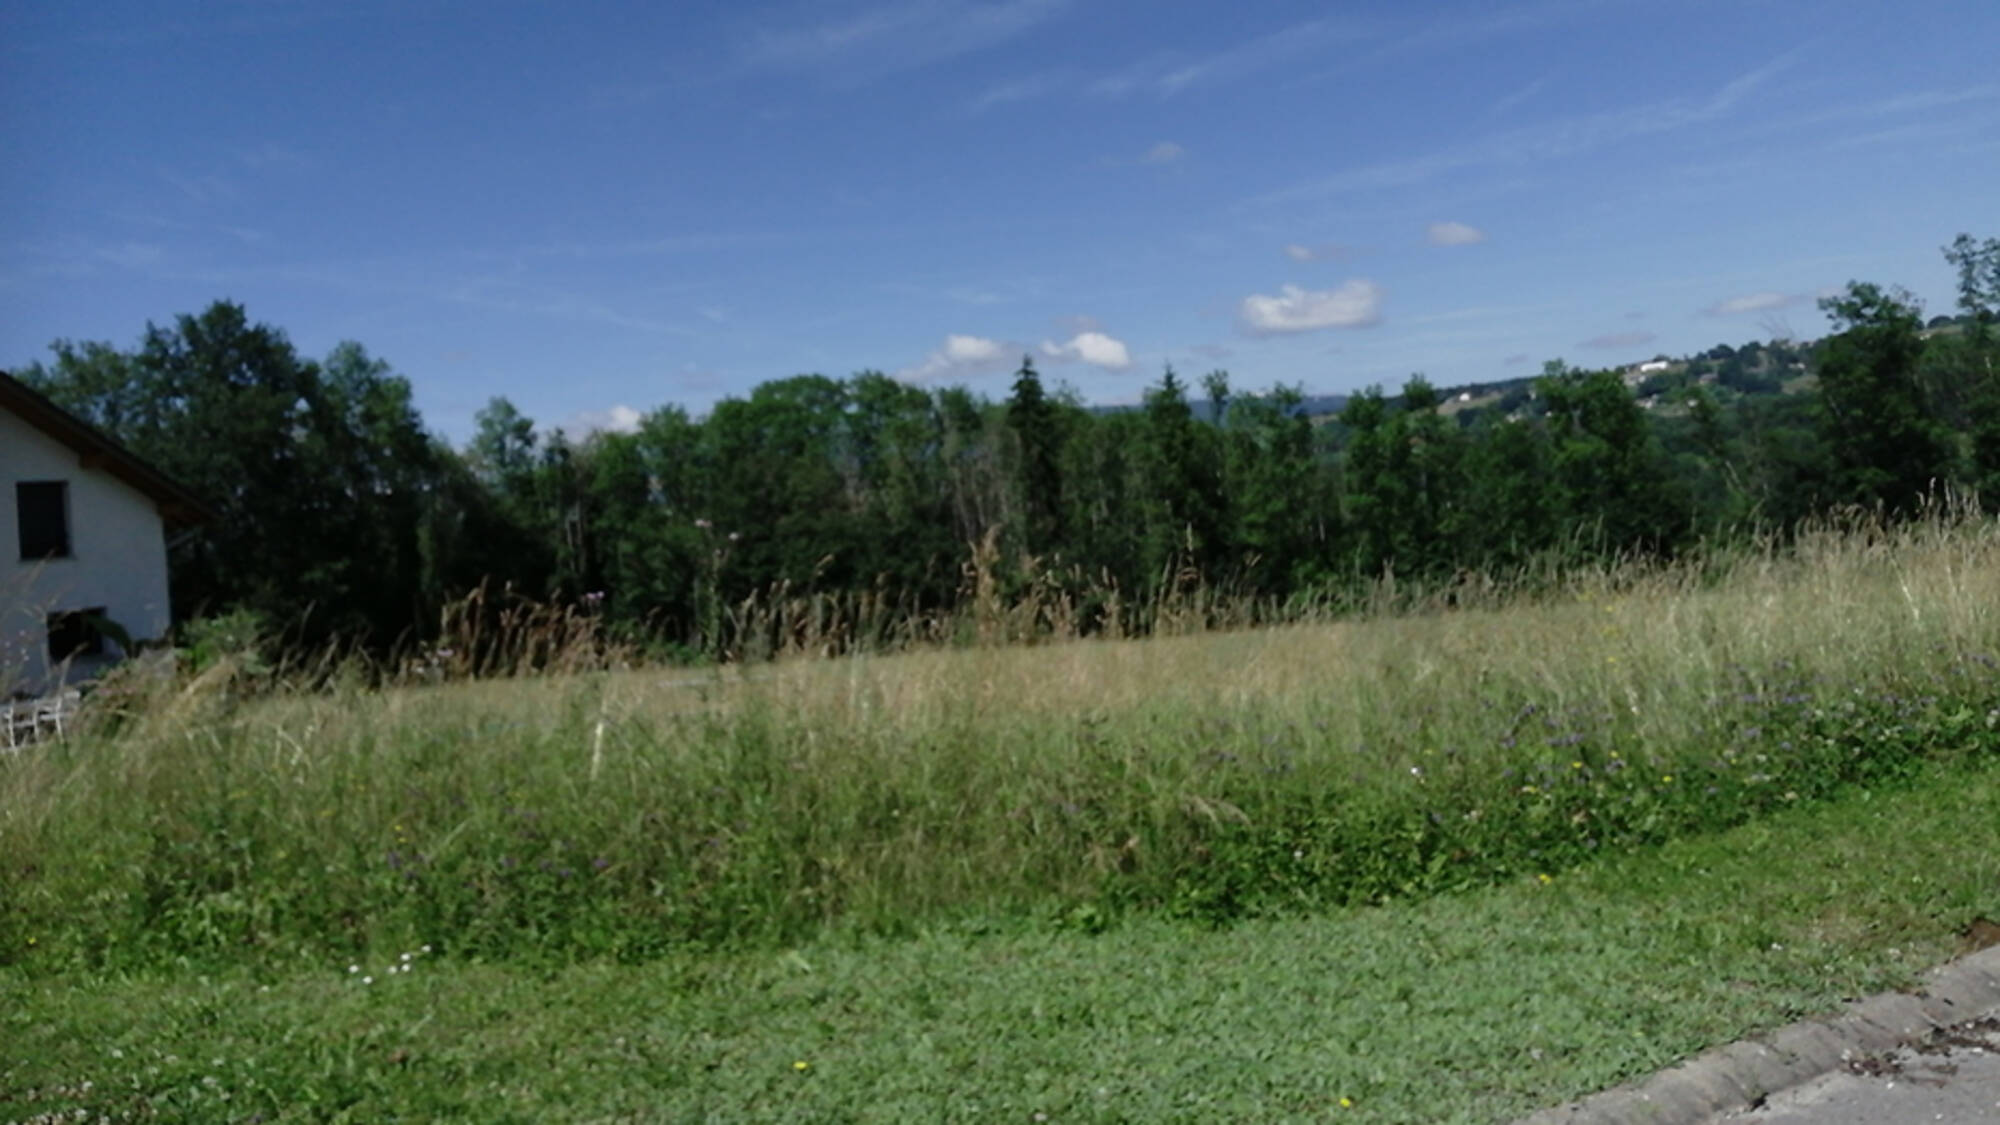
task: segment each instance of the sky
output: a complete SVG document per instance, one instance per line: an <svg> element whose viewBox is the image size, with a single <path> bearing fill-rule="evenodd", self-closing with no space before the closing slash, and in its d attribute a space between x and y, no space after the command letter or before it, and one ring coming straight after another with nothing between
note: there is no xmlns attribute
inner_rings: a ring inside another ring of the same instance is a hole
<svg viewBox="0 0 2000 1125"><path fill-rule="evenodd" d="M1424 374L1440 386L1529 375L1553 358L1593 368L1827 328L1814 300L1856 279L1906 286L1932 316L1953 311L1954 277L1938 250L1960 232L2000 238L2000 4L1989 0L1515 0L1225 4L1124 0L852 0L631 3L406 0L0 1L0 369L46 358L55 339L134 345L145 328L228 298L314 356L352 339L408 377L431 428L461 442L490 398L503 395L544 426L621 428L670 403L698 414L771 378L878 370L924 386L963 385L1000 399L1023 355L1091 403L1134 402L1169 364L1189 380L1220 367L1245 390L1283 383L1335 394Z"/></svg>

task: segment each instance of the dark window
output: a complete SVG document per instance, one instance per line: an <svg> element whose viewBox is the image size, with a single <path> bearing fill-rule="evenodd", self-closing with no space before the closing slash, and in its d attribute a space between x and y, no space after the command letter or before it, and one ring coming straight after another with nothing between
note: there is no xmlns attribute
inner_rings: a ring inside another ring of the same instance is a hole
<svg viewBox="0 0 2000 1125"><path fill-rule="evenodd" d="M74 656L96 656L105 653L104 634L98 623L104 619L105 607L98 607L52 614L47 620L48 644L52 661L59 662Z"/></svg>
<svg viewBox="0 0 2000 1125"><path fill-rule="evenodd" d="M16 483L16 500L19 523L20 555L25 560L68 557L71 553L66 481L30 481Z"/></svg>

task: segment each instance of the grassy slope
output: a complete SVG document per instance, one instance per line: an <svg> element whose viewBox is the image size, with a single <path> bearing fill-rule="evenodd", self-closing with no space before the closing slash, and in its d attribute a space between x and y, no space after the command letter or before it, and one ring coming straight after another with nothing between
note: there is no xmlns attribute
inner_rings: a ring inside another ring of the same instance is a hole
<svg viewBox="0 0 2000 1125"><path fill-rule="evenodd" d="M206 679L148 698L130 726L0 761L0 1118L77 1106L157 1119L801 1119L1253 1119L1494 1120L1640 1072L1709 1044L1891 982L1946 953L1951 931L1976 913L2000 914L2000 765L2000 527L1973 522L1811 538L1792 556L1579 578L1549 602L1267 631L780 665L748 679L648 672L233 702L227 681ZM382 972L399 950L427 942L411 973Z"/></svg>
<svg viewBox="0 0 2000 1125"><path fill-rule="evenodd" d="M1751 825L1472 893L1216 929L1142 918L1100 934L1009 928L977 935L958 928L901 941L827 938L784 955L674 956L639 966L591 964L548 972L417 956L415 970L363 984L341 964L173 972L88 981L0 970L0 1119L76 1107L165 1120L279 1119L676 1120L1218 1120L1495 1121L1647 1071L1708 1046L1909 979L1915 969L1949 956L1952 931L1976 913L2000 916L2000 855L1989 843L2000 814L2000 766L1934 766L1892 787L1783 811Z"/></svg>
<svg viewBox="0 0 2000 1125"><path fill-rule="evenodd" d="M1567 866L1599 853L1727 826L2000 741L2000 526L1976 522L1810 539L1793 556L1739 558L1720 566L1579 576L1564 597L1541 603L1238 633L784 664L739 681L655 670L369 693L304 694L236 706L225 683L202 680L151 701L133 728L0 761L0 965L26 959L51 972L306 954L332 957L435 940L459 956L647 959L690 944L734 950L807 940L830 924L902 934L950 917L1151 914L1220 919L1432 893Z"/></svg>

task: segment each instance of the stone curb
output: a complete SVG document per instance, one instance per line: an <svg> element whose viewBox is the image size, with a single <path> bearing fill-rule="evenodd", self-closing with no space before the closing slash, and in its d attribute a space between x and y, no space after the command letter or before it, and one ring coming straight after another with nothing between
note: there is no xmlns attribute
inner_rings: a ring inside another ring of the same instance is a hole
<svg viewBox="0 0 2000 1125"><path fill-rule="evenodd" d="M1853 1058L1884 1053L1917 1042L1935 1030L1990 1015L2000 1015L2000 946L1995 946L1936 968L1916 994L1886 993L1851 1004L1840 1014L1801 1022L1709 1052L1647 1078L1525 1117L1516 1125L1700 1125L1723 1113L1750 1108L1757 1100L1828 1074Z"/></svg>

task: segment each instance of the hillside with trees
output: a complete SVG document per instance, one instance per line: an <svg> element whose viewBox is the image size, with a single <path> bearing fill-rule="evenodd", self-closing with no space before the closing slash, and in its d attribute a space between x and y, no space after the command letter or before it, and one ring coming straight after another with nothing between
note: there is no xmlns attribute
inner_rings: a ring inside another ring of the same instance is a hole
<svg viewBox="0 0 2000 1125"><path fill-rule="evenodd" d="M1538 378L1438 389L1422 378L1328 402L1282 386L1245 394L1220 370L1191 383L1169 368L1134 409L1098 410L1046 385L1028 358L998 403L957 387L923 389L878 373L774 379L700 417L662 405L632 432L550 433L501 398L490 402L465 448L452 448L423 425L406 378L353 342L318 360L300 355L282 332L227 301L146 331L136 348L62 342L21 377L208 498L223 518L176 544L172 562L176 619L244 613L303 649L341 641L383 652L433 637L446 607L474 592L570 607L608 635L670 656L728 658L767 647L741 606L807 594L875 608L830 633L834 644L883 643L894 624L950 613L974 596L1007 602L1031 587L1076 607L1085 631L1144 628L1135 608L1206 589L1282 614L1288 602L1338 603L1389 575L1415 584L1612 557L1673 556L1700 542L1787 533L1806 520L1854 507L1902 517L1948 490L2000 500L2000 240L1960 236L1944 253L1959 275L1958 314L1929 321L1904 293L1861 282L1822 302L1836 329L1823 340L1750 342L1625 370L1580 370L1552 360Z"/></svg>

